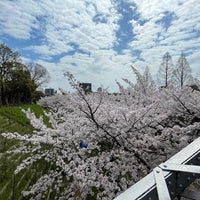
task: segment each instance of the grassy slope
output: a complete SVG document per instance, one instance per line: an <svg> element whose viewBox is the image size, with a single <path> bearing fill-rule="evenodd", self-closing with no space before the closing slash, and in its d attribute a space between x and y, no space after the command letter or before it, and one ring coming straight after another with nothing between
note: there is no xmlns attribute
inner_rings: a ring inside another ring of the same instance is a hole
<svg viewBox="0 0 200 200"><path fill-rule="evenodd" d="M15 147L17 148L18 141L8 140L0 136L0 199L3 200L16 199L14 200L20 199L24 199L21 195L21 191L29 186L29 183L33 183L39 175L38 170L35 168L40 168L39 172L43 170L40 163L36 164L29 169L28 170L24 170L14 178L14 171L16 167L25 156L26 155L16 155L4 153L9 149ZM21 109L26 109L30 108L36 115L38 117L43 114L44 109L37 105L33 105L13 106L6 106L0 107L0 133L7 132L17 132L21 134L32 134L33 128L23 112L22 113ZM48 124L48 120L46 116L44 119L45 123ZM44 163L41 165L44 166Z"/></svg>

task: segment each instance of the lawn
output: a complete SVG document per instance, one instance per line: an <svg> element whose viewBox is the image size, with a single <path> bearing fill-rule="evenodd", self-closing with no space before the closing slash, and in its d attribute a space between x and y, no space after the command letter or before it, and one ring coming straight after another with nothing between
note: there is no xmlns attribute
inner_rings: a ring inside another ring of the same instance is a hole
<svg viewBox="0 0 200 200"><path fill-rule="evenodd" d="M38 162L32 165L29 169L23 170L18 174L14 177L14 171L19 163L28 155L8 153L5 151L12 149L17 149L19 145L19 142L15 140L9 140L4 138L0 135L0 200L16 200L25 199L21 194L22 191L28 188L30 184L32 185L38 178L41 174L47 170L49 170L49 166L43 161ZM17 132L21 134L32 134L33 128L23 112L20 110L24 109L26 110L29 108L34 112L37 117L42 115L47 126L49 126L48 119L44 114L44 109L38 105L34 104L29 105L15 106L0 106L0 134L6 132Z"/></svg>

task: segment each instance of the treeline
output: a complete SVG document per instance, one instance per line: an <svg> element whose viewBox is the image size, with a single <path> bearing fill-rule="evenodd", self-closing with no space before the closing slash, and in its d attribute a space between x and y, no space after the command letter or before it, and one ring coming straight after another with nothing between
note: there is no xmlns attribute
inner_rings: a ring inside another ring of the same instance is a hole
<svg viewBox="0 0 200 200"><path fill-rule="evenodd" d="M18 52L15 52L7 46L1 42L0 47L0 105L14 104L29 103L35 102L43 93L37 91L38 87L49 80L50 77L48 72L43 66L36 63L23 64L21 60Z"/></svg>
<svg viewBox="0 0 200 200"><path fill-rule="evenodd" d="M185 53L181 53L178 59L174 65L171 55L167 51L163 56L162 61L159 67L157 74L157 80L155 81L152 77L151 73L147 65L146 69L145 67L144 73L140 73L135 67L131 66L132 69L136 77L136 84L126 79L122 79L129 85L128 89L130 90L129 93L131 93L132 87L133 87L135 91L138 91L147 97L149 93L151 93L153 89L160 89L164 88L173 89L183 89L186 85L186 87L190 87L194 90L200 91L200 82L199 78L200 74L198 73L194 76L192 72L192 70L184 54ZM122 85L121 86L119 82L116 83L118 84L121 94L124 89Z"/></svg>
<svg viewBox="0 0 200 200"><path fill-rule="evenodd" d="M199 84L199 82L198 77L194 77L192 74L192 70L184 54L182 52L181 54L177 61L177 62L174 66L171 55L170 56L169 52L166 52L163 57L162 62L159 68L158 73L158 82L159 86L166 88L168 87L172 87L176 86L177 87L182 88L187 85L189 86L193 86Z"/></svg>

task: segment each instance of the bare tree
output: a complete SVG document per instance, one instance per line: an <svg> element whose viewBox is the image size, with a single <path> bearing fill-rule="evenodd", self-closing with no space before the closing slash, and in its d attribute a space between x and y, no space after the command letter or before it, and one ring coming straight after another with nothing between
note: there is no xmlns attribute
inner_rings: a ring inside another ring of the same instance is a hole
<svg viewBox="0 0 200 200"><path fill-rule="evenodd" d="M173 71L173 64L171 54L170 56L169 52L166 52L163 57L162 62L159 68L158 73L158 81L161 87L162 86L166 88L171 84L171 82Z"/></svg>
<svg viewBox="0 0 200 200"><path fill-rule="evenodd" d="M183 86L187 84L191 84L191 83L193 79L192 75L192 71L186 58L184 54L182 52L179 58L175 69L174 68L173 76L175 83L182 88Z"/></svg>
<svg viewBox="0 0 200 200"><path fill-rule="evenodd" d="M30 72L32 80L34 81L37 86L38 87L44 84L45 83L47 83L50 79L50 75L46 68L39 64L35 63L30 63L28 66L28 68Z"/></svg>

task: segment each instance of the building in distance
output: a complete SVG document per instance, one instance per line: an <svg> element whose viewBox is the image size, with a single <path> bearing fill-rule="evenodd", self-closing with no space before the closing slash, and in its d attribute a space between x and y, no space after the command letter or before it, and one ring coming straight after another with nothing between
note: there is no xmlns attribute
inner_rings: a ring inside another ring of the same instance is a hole
<svg viewBox="0 0 200 200"><path fill-rule="evenodd" d="M45 90L45 95L47 96L51 96L57 93L56 92L53 88L48 88L46 89Z"/></svg>
<svg viewBox="0 0 200 200"><path fill-rule="evenodd" d="M79 86L83 89L85 93L89 93L92 92L92 84L90 83L80 83Z"/></svg>

